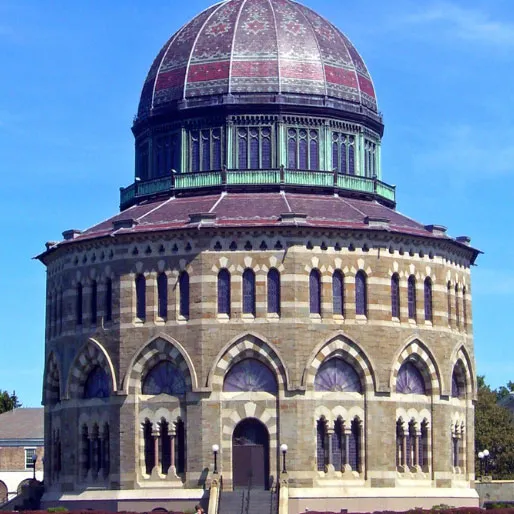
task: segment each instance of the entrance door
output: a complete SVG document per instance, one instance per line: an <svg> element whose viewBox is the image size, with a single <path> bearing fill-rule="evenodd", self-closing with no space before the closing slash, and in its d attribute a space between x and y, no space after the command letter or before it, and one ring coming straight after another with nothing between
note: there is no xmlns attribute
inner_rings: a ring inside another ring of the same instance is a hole
<svg viewBox="0 0 514 514"><path fill-rule="evenodd" d="M269 476L269 436L266 428L260 421L250 418L242 421L237 425L234 431L232 448L233 452L233 481L234 487L250 487L267 489Z"/></svg>

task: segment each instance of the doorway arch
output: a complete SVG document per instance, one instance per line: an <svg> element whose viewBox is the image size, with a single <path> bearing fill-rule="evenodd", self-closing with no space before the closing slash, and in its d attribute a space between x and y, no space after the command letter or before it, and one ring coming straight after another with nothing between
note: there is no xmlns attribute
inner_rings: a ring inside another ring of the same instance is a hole
<svg viewBox="0 0 514 514"><path fill-rule="evenodd" d="M270 466L269 447L269 434L265 425L257 419L253 418L246 418L237 425L234 430L232 440L233 474L233 484L234 488L256 488L269 489L269 470Z"/></svg>

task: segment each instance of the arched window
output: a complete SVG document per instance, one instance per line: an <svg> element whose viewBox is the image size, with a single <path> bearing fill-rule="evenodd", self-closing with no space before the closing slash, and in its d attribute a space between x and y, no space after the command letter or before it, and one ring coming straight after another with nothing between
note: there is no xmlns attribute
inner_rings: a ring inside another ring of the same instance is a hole
<svg viewBox="0 0 514 514"><path fill-rule="evenodd" d="M190 310L190 284L188 272L184 271L180 274L179 281L179 315L185 318L189 318Z"/></svg>
<svg viewBox="0 0 514 514"><path fill-rule="evenodd" d="M81 325L83 321L83 287L81 283L77 283L76 294L76 323L77 325Z"/></svg>
<svg viewBox="0 0 514 514"><path fill-rule="evenodd" d="M101 467L103 471L104 477L108 477L110 470L110 433L109 424L105 422L103 429L101 441L102 451Z"/></svg>
<svg viewBox="0 0 514 514"><path fill-rule="evenodd" d="M400 319L400 294L399 275L396 273L394 273L391 279L391 301L392 317Z"/></svg>
<svg viewBox="0 0 514 514"><path fill-rule="evenodd" d="M293 129L288 129L288 152L287 156L288 168L293 169L297 169L297 131Z"/></svg>
<svg viewBox="0 0 514 514"><path fill-rule="evenodd" d="M411 275L408 280L408 315L409 319L416 320L416 283L415 276Z"/></svg>
<svg viewBox="0 0 514 514"><path fill-rule="evenodd" d="M352 366L342 359L336 357L328 360L323 363L318 370L315 378L314 385L315 391L350 392L362 392L362 387L360 378L358 374Z"/></svg>
<svg viewBox="0 0 514 514"><path fill-rule="evenodd" d="M105 286L105 301L104 305L105 321L112 321L112 279L107 278Z"/></svg>
<svg viewBox="0 0 514 514"><path fill-rule="evenodd" d="M424 284L424 304L425 320L432 322L432 282L430 277L426 277Z"/></svg>
<svg viewBox="0 0 514 514"><path fill-rule="evenodd" d="M396 392L403 394L426 394L425 381L421 373L414 363L410 362L405 362L400 368L397 378L396 387Z"/></svg>
<svg viewBox="0 0 514 514"><path fill-rule="evenodd" d="M91 284L90 310L91 320L91 324L96 324L97 322L97 303L98 305L97 298L97 283L94 279Z"/></svg>
<svg viewBox="0 0 514 514"><path fill-rule="evenodd" d="M312 269L310 273L309 282L310 311L311 314L316 314L321 315L321 277L320 273L318 269Z"/></svg>
<svg viewBox="0 0 514 514"><path fill-rule="evenodd" d="M355 281L356 311L356 315L362 315L367 316L367 281L366 274L361 270L356 274Z"/></svg>
<svg viewBox="0 0 514 514"><path fill-rule="evenodd" d="M325 419L318 419L316 428L317 442L316 449L317 471L324 471L328 460L327 437L327 423Z"/></svg>
<svg viewBox="0 0 514 514"><path fill-rule="evenodd" d="M91 458L91 442L87 425L84 424L82 427L81 436L81 463L82 475L85 479L92 465Z"/></svg>
<svg viewBox="0 0 514 514"><path fill-rule="evenodd" d="M452 308L452 301L451 296L452 288L450 280L447 284L447 309L448 325L451 326Z"/></svg>
<svg viewBox="0 0 514 514"><path fill-rule="evenodd" d="M137 275L135 280L136 292L136 317L143 321L146 319L146 281L144 275L141 274Z"/></svg>
<svg viewBox="0 0 514 514"><path fill-rule="evenodd" d="M186 470L186 450L185 443L186 439L185 434L185 425L183 421L179 419L175 424L175 465L177 473L184 473Z"/></svg>
<svg viewBox="0 0 514 514"><path fill-rule="evenodd" d="M280 297L281 293L280 288L280 274L278 270L274 268L271 268L268 273L267 286L268 313L275 314L280 314Z"/></svg>
<svg viewBox="0 0 514 514"><path fill-rule="evenodd" d="M333 314L335 315L344 316L344 278L343 274L340 270L336 270L333 275L332 280L333 309Z"/></svg>
<svg viewBox="0 0 514 514"><path fill-rule="evenodd" d="M464 398L466 394L466 374L465 369L461 361L458 361L455 365L452 374L452 381L451 396L454 398Z"/></svg>
<svg viewBox="0 0 514 514"><path fill-rule="evenodd" d="M103 368L99 366L95 366L88 375L84 387L84 399L97 398L105 398L110 396L110 392L109 377Z"/></svg>
<svg viewBox="0 0 514 514"><path fill-rule="evenodd" d="M154 438L152 434L153 430L153 424L146 418L142 428L143 429L144 451L144 463L145 471L146 475L151 475L153 469L155 465L156 460Z"/></svg>
<svg viewBox="0 0 514 514"><path fill-rule="evenodd" d="M223 386L223 391L228 392L237 392L262 391L275 394L278 390L277 380L273 372L267 366L256 359L250 358L241 361L233 366L226 375Z"/></svg>
<svg viewBox="0 0 514 514"><path fill-rule="evenodd" d="M158 302L158 317L165 319L167 318L168 302L168 282L166 274L164 272L160 272L157 278Z"/></svg>
<svg viewBox="0 0 514 514"><path fill-rule="evenodd" d="M151 395L167 394L175 396L185 394L186 392L186 383L184 375L180 368L169 361L161 361L150 370L143 379L142 390L142 394Z"/></svg>
<svg viewBox="0 0 514 514"><path fill-rule="evenodd" d="M457 283L455 286L455 311L456 327L459 328L460 326L460 318L459 299L459 288Z"/></svg>
<svg viewBox="0 0 514 514"><path fill-rule="evenodd" d="M231 290L230 287L230 272L226 269L221 269L218 275L218 314L223 314L230 315Z"/></svg>
<svg viewBox="0 0 514 514"><path fill-rule="evenodd" d="M467 290L465 286L464 286L462 291L463 309L463 327L466 332L467 330L468 315L467 310ZM62 295L61 298L62 300Z"/></svg>
<svg viewBox="0 0 514 514"><path fill-rule="evenodd" d="M351 423L351 431L349 435L349 464L352 470L358 472L362 472L361 456L360 458L361 452L362 430L360 420L356 418L354 418Z"/></svg>
<svg viewBox="0 0 514 514"><path fill-rule="evenodd" d="M243 305L243 313L247 314L251 314L255 316L255 272L251 269L247 268L244 272L242 277L243 283L242 282Z"/></svg>

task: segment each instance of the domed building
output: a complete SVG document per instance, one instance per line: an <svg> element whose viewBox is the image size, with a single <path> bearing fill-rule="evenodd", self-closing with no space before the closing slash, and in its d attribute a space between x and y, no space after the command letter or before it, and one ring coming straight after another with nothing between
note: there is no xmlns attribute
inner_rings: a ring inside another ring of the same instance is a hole
<svg viewBox="0 0 514 514"><path fill-rule="evenodd" d="M380 152L384 126L373 83L364 61L345 35L314 11L291 0L225 0L201 12L173 35L158 54L146 78L134 124L136 165L133 183L120 189L120 213L86 230L65 230L62 241L49 243L39 258L47 268L46 359L44 381L46 506L56 503L119 510L184 509L202 501L211 514L239 512L242 507L293 514L310 510L365 511L438 505L475 505L473 407L476 386L472 330L470 268L479 253L466 236L451 238L442 225L424 225L396 211L395 189L382 175Z"/></svg>

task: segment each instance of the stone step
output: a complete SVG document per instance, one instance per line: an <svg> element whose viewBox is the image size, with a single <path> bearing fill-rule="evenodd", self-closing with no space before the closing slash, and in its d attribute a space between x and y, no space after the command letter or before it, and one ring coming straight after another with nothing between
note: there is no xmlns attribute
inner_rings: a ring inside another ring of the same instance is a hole
<svg viewBox="0 0 514 514"><path fill-rule="evenodd" d="M222 492L220 497L219 514L276 514L277 497L269 491L256 489L246 490L248 489L241 489L230 492Z"/></svg>

